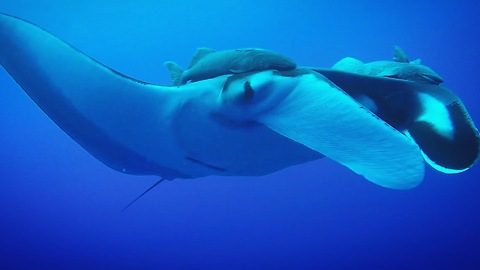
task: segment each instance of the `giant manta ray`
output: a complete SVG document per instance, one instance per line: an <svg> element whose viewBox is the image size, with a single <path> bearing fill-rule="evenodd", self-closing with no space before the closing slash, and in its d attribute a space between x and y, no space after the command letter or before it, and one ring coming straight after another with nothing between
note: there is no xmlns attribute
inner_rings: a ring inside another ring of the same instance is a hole
<svg viewBox="0 0 480 270"><path fill-rule="evenodd" d="M297 68L286 71L260 70L245 73L221 75L178 86L164 86L147 83L131 78L103 65L39 27L16 17L0 14L0 64L48 116L73 139L99 160L111 168L127 174L157 175L165 179L191 179L211 175L238 176L260 176L326 156L379 185L390 188L403 189L414 187L423 180L425 160L436 169L448 173L464 171L474 164L479 154L479 135L460 99L443 86L406 80L358 74L342 70L315 68Z"/></svg>

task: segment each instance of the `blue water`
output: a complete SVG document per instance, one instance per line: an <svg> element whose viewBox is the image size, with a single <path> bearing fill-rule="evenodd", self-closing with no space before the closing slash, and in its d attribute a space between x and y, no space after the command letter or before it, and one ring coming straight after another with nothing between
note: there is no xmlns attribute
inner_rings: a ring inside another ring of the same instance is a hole
<svg viewBox="0 0 480 270"><path fill-rule="evenodd" d="M58 128L26 95L2 69L0 79L0 269L480 269L480 164L459 175L445 175L428 167L424 182L417 188L405 191L391 190L374 185L340 165L325 159L287 169L265 177L212 177L163 183L125 212L119 212L123 207L157 180L157 178L125 175L109 169L91 156ZM171 59L186 67L196 47L224 48L263 47L288 55L302 65L328 67L347 55L366 61L391 59L394 45L400 45L412 59L419 58L446 79L444 85L453 90L462 98L474 121L480 126L479 64L480 54L477 40L480 35L480 1L269 1L254 0L232 1L171 1L138 0L125 3L113 1L1 0L0 11L24 18L41 26L105 64L130 76L146 81L164 84L170 84L163 62Z"/></svg>

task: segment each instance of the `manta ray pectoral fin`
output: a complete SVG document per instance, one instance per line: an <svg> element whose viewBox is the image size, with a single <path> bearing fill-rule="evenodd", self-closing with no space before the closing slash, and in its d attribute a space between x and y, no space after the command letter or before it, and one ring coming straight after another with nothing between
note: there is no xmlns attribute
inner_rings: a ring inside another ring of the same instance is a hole
<svg viewBox="0 0 480 270"><path fill-rule="evenodd" d="M172 163L174 159L179 165L184 162L183 154L170 138L170 122L163 116L171 114L171 94L173 89L141 82L123 75L101 64L44 30L35 25L15 17L0 13L0 63L37 105L64 131L91 154L106 165L120 172L132 174L147 174L158 175L168 179L179 178L188 178L190 175Z"/></svg>
<svg viewBox="0 0 480 270"><path fill-rule="evenodd" d="M423 111L408 129L408 133L422 149L422 152L427 163L437 170L446 173L457 173L462 172L470 168L478 160L480 153L480 135L463 104L460 99L447 89L440 86L432 86L426 89L432 89L426 93L420 93L419 98L423 107ZM445 102L445 97L449 97L452 101L445 104L441 101L442 95Z"/></svg>
<svg viewBox="0 0 480 270"><path fill-rule="evenodd" d="M165 61L164 64L168 71L170 77L172 81L173 85L178 86L182 84L182 75L184 72L184 71L179 65L174 62L170 61Z"/></svg>
<svg viewBox="0 0 480 270"><path fill-rule="evenodd" d="M266 109L258 112L257 121L284 136L308 147L345 166L374 183L388 188L403 189L414 187L423 181L424 169L424 162L419 148L415 142L385 122L368 110L322 75L300 72L296 75L290 71L284 76L273 73L271 78L267 81L268 73L263 71L263 75L239 76L237 82L231 82L223 92L227 96L232 93L242 93L246 85L254 93L248 95L255 97L245 100L244 95L239 95L239 102L230 103L248 110L250 102L255 102L257 97L265 96L270 106L263 105ZM278 99L266 95L262 95L262 91L269 92L273 95L280 95Z"/></svg>
<svg viewBox="0 0 480 270"><path fill-rule="evenodd" d="M404 133L411 138L418 144L427 163L439 171L446 173L456 173L464 171L474 165L480 154L480 136L478 131L459 97L447 88L437 84L406 80L392 79L384 77L366 76L328 69L312 68L326 77L350 95L384 119L398 130ZM369 99L364 99L364 94L371 98L375 106L369 106Z"/></svg>
<svg viewBox="0 0 480 270"><path fill-rule="evenodd" d="M342 164L376 184L389 188L404 189L415 187L423 180L424 164L418 146L411 140L379 118L321 75L315 76L311 75L301 82L291 94L271 113L262 118L265 124L274 130L321 153L330 158Z"/></svg>

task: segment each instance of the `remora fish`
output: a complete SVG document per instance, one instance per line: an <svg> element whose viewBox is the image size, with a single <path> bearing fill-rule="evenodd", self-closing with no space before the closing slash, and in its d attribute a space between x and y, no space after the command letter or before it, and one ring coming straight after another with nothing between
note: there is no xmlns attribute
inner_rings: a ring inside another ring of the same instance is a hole
<svg viewBox="0 0 480 270"><path fill-rule="evenodd" d="M218 51L206 48L199 48L194 55L187 70L184 70L174 62L169 61L165 63L174 85L178 86L186 83L189 81L193 82L208 79L227 74L234 74L273 69L281 71L294 69L297 65L292 60L278 53L268 50L256 48L241 49Z"/></svg>
<svg viewBox="0 0 480 270"><path fill-rule="evenodd" d="M420 59L410 62L405 53L397 46L395 46L394 61L377 61L366 63L351 57L346 57L335 64L331 69L350 72L362 75L376 76L381 77L387 77L412 81L422 83L435 84L439 84L443 82L443 78L430 68L424 65L422 65Z"/></svg>

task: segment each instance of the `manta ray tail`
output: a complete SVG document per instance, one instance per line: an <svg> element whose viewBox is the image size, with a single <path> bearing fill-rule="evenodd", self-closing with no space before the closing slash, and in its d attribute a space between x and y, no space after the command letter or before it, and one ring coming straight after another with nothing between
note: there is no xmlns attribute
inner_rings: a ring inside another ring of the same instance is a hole
<svg viewBox="0 0 480 270"><path fill-rule="evenodd" d="M137 197L122 209L121 212L123 212L136 202L138 200L154 188L163 181L166 180L163 178L161 178L156 182L149 188Z"/></svg>
<svg viewBox="0 0 480 270"><path fill-rule="evenodd" d="M172 81L173 85L177 86L182 84L182 75L184 71L179 65L171 61L168 61L164 63L164 64L168 71Z"/></svg>

